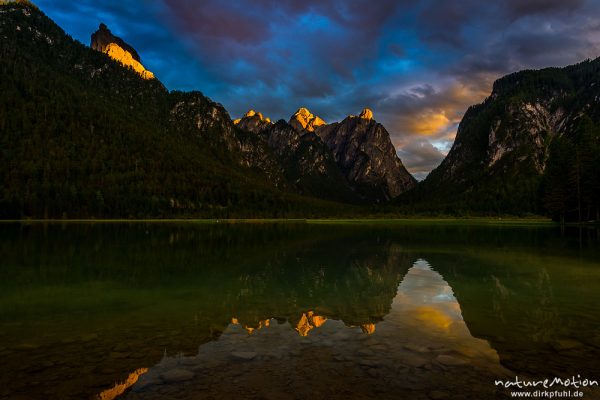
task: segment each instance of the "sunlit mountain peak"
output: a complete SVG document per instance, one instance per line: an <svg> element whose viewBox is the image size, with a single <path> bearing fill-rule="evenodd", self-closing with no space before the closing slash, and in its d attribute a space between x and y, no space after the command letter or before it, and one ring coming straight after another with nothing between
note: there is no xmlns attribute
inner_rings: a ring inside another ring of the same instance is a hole
<svg viewBox="0 0 600 400"><path fill-rule="evenodd" d="M359 118L370 120L373 119L373 111L368 108L364 108L361 113L360 112Z"/></svg>
<svg viewBox="0 0 600 400"><path fill-rule="evenodd" d="M306 108L302 107L297 110L291 117L289 122L295 129L300 130L314 131L318 127L327 124L324 120L317 116L313 114Z"/></svg>
<svg viewBox="0 0 600 400"><path fill-rule="evenodd" d="M101 23L98 30L92 34L90 46L95 50L103 52L122 64L127 67L130 67L144 79L154 79L154 74L146 69L141 63L140 57L133 47L129 45L120 38L112 34L111 32L105 24Z"/></svg>

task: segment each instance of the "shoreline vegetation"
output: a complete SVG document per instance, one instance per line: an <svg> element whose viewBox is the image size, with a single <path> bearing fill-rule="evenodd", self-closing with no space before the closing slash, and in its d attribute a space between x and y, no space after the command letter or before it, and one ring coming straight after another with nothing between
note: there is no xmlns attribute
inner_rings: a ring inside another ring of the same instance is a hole
<svg viewBox="0 0 600 400"><path fill-rule="evenodd" d="M21 223L25 224L32 223L103 223L179 223L202 224L234 224L238 223L249 224L292 223L321 224L373 224L380 225L432 223L449 224L464 224L537 225L555 226L560 224L548 218L536 216L532 217L426 217L411 216L413 217L396 217L392 218L380 217L358 218L237 218L221 219L211 218L207 219L195 218L173 218L161 219L157 218L135 219L125 219L121 218L113 219L20 219L0 220L0 223Z"/></svg>

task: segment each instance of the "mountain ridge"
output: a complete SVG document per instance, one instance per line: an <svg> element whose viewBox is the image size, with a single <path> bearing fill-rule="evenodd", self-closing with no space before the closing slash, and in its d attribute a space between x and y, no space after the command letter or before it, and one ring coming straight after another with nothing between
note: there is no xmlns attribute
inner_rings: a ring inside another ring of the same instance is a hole
<svg viewBox="0 0 600 400"><path fill-rule="evenodd" d="M133 69L105 53L91 49L74 40L28 1L0 3L0 73L5 79L0 80L0 181L0 218L195 216L199 217L339 215L347 210L366 212L352 205L377 206L392 201L388 211L410 214L417 213L547 214L558 220L600 220L600 58L565 67L520 71L498 79L485 102L469 107L461 121L454 144L443 162L418 185L399 159L385 127L376 121L370 109L329 124L302 107L288 120L272 121L254 110L234 122L225 108L198 92L168 91L158 79L146 79Z"/></svg>
<svg viewBox="0 0 600 400"><path fill-rule="evenodd" d="M95 50L108 54L112 58L120 62L125 66L130 67L145 79L154 79L154 74L146 69L141 62L140 56L134 48L119 37L112 34L112 33L104 23L100 23L98 30L91 35L90 47Z"/></svg>
<svg viewBox="0 0 600 400"><path fill-rule="evenodd" d="M385 202L412 188L416 182L401 162L385 128L373 119L373 112L367 108L363 109L359 115L350 115L342 121L329 124L319 117L313 114L306 107L301 107L292 115L287 123L283 119L274 124L260 113L251 109L241 118L234 121L237 126L258 134L267 133L271 147L281 149L300 140L309 140L315 143L322 143L326 146L318 151L321 160L330 158L334 159L345 181L345 185L350 187L357 198L364 202ZM288 139L283 141L277 139L288 134ZM294 130L296 134L286 130L286 126ZM322 171L324 167L321 164L318 168ZM319 166L319 161L313 163Z"/></svg>
<svg viewBox="0 0 600 400"><path fill-rule="evenodd" d="M350 115L340 122L320 126L315 132L332 151L337 162L349 182L354 185L364 198L372 198L378 201L388 201L413 188L416 184L416 179L408 172L399 158L396 150L385 127L374 119L371 109L363 109L358 116Z"/></svg>
<svg viewBox="0 0 600 400"><path fill-rule="evenodd" d="M400 197L396 203L411 203L414 210L454 210L520 214L525 213L541 214L548 211L557 219L574 219L574 210L584 208L589 217L576 219L599 219L596 214L600 208L598 180L600 145L600 105L600 57L562 68L554 67L537 70L524 70L507 75L495 81L491 94L482 103L469 107L459 125L453 146L442 162L412 192ZM560 167L562 178L551 177L547 167L561 162L557 157L556 146L572 148L571 160ZM581 145L585 140L587 148Z"/></svg>
<svg viewBox="0 0 600 400"><path fill-rule="evenodd" d="M0 45L0 71L5 78L0 84L4 96L0 102L0 145L1 151L0 177L5 184L0 189L0 218L136 217L181 215L230 217L238 216L335 215L363 201L350 188L330 152L316 134L301 135L288 124L272 124L275 130L271 136L257 135L234 124L225 108L198 92L169 92L158 79L146 79L108 54L84 46L70 37L40 10L22 2L12 2L1 5L0 35L5 38Z"/></svg>

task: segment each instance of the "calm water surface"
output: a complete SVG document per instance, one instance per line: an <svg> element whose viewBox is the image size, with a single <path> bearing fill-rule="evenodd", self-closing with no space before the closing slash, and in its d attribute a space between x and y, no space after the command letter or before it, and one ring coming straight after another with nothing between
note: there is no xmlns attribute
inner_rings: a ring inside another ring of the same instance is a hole
<svg viewBox="0 0 600 400"><path fill-rule="evenodd" d="M429 399L508 398L509 390L494 386L494 379L576 377L600 379L600 237L597 229L563 231L553 226L512 226L441 223L337 224L278 223L274 224L211 224L189 223L138 223L0 224L0 399L219 399L394 398ZM600 398L597 388L583 388L586 399Z"/></svg>

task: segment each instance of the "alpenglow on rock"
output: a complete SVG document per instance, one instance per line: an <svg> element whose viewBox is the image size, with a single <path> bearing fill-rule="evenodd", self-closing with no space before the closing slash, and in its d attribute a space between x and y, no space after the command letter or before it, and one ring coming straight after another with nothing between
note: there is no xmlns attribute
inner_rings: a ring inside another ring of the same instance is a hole
<svg viewBox="0 0 600 400"><path fill-rule="evenodd" d="M266 143L282 167L285 176L297 193L314 196L327 199L354 203L360 200L349 185L339 168L330 150L314 132L306 130L299 124L295 127L282 120L273 123L261 113L250 109L242 118L232 121L239 129L253 133L245 137L253 137Z"/></svg>
<svg viewBox="0 0 600 400"><path fill-rule="evenodd" d="M362 118L368 120L372 120L373 118L373 113L370 109L366 108L364 109L363 109L359 116L359 118Z"/></svg>
<svg viewBox="0 0 600 400"><path fill-rule="evenodd" d="M101 23L98 30L91 35L91 42L90 47L95 50L105 53L117 61L126 66L130 67L140 75L143 79L154 79L154 74L146 69L141 63L139 55L134 48L112 33L105 24Z"/></svg>
<svg viewBox="0 0 600 400"><path fill-rule="evenodd" d="M416 180L406 169L397 155L396 150L392 143L388 132L382 125L374 120L372 111L366 108L357 116L349 116L339 123L334 123L318 127L315 131L332 151L337 163L348 180L358 193L364 197L380 201L389 200L410 189L416 185Z"/></svg>
<svg viewBox="0 0 600 400"><path fill-rule="evenodd" d="M232 122L241 129L251 132L258 133L266 129L272 125L270 118L264 117L262 113L251 109L241 118L235 120Z"/></svg>
<svg viewBox="0 0 600 400"><path fill-rule="evenodd" d="M299 131L304 130L311 132L313 132L320 126L326 125L326 122L318 116L314 115L306 108L303 107L298 109L294 115L290 119L289 124L295 129Z"/></svg>

